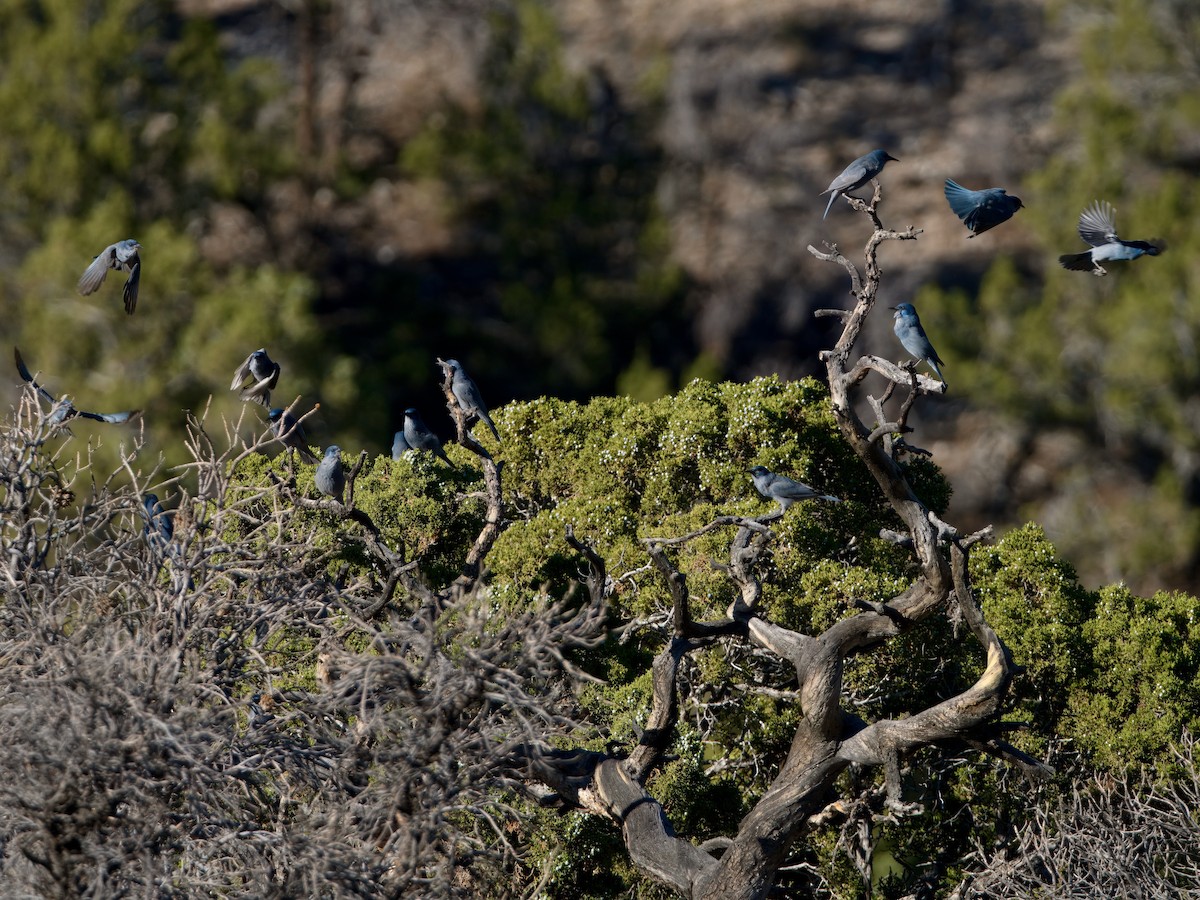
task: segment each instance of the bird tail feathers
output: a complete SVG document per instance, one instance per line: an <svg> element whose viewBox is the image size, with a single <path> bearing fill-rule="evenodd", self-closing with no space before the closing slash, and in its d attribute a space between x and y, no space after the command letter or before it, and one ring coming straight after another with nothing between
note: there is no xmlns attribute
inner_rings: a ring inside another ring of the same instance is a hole
<svg viewBox="0 0 1200 900"><path fill-rule="evenodd" d="M1074 271L1092 271L1095 267L1090 251L1083 251L1085 252L1074 254L1064 254L1059 257L1059 262L1064 268Z"/></svg>

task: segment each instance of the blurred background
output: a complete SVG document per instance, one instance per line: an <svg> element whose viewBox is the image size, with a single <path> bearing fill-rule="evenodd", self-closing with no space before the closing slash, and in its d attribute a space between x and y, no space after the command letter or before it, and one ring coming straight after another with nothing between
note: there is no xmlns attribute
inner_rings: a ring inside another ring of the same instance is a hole
<svg viewBox="0 0 1200 900"><path fill-rule="evenodd" d="M0 0L0 323L52 392L71 392L79 408L104 411L142 407L149 451L169 465L182 461L185 411L204 412L214 435L243 410L227 385L240 361L261 345L284 367L274 403L321 408L305 423L311 443L385 453L408 405L449 438L435 357L458 357L493 407L546 394L574 400L613 392L651 400L693 380L820 374L816 353L831 342L830 319L813 319L814 308L849 304L844 271L811 258L805 246L830 240L854 257L866 239L864 221L839 201L824 222L821 192L851 159L880 146L899 159L885 170L884 223L925 229L918 242L883 246L884 302L913 301L946 365L950 393L923 402L914 442L931 450L956 489L949 518L966 527L1038 520L1090 586L1122 579L1142 593L1169 586L1200 591L1199 305L1193 295L1200 158L1200 7L1191 0L1040 2L1020 0L671 0ZM1060 269L1056 256L1085 249L1075 230L1080 211L1095 198L1113 202L1122 238L1167 240L1167 254L1112 266L1106 279ZM941 194L945 177L973 188L1003 186L1027 204L1012 221L970 241ZM143 276L136 315L122 312L120 272L86 299L73 289L85 266L108 244L129 236L142 242ZM887 310L878 308L863 349L900 357ZM75 439L120 444L120 427L78 424ZM244 433L261 431L266 415L250 407ZM7 402L16 402L20 380L8 362Z"/></svg>

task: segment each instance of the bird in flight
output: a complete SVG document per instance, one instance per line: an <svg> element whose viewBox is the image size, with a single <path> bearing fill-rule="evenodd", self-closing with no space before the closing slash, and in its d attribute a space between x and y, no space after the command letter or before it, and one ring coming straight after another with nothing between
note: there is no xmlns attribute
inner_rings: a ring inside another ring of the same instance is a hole
<svg viewBox="0 0 1200 900"><path fill-rule="evenodd" d="M125 239L108 246L97 256L80 277L77 287L79 294L86 296L98 290L103 283L110 269L124 272L129 274L123 289L124 308L127 314L133 315L137 303L141 269L139 252L142 246L135 239Z"/></svg>
<svg viewBox="0 0 1200 900"><path fill-rule="evenodd" d="M967 238L972 238L1010 219L1024 205L1020 199L1007 193L1003 188L991 188L980 190L970 190L947 178L944 187L945 196L953 212L961 219L971 232Z"/></svg>
<svg viewBox="0 0 1200 900"><path fill-rule="evenodd" d="M21 355L18 348L14 347L14 357L18 372L23 380L33 386L40 396L52 404L52 410L49 417L50 425L64 425L70 420L77 417L117 424L124 423L140 414L141 410L136 410L114 413L96 413L76 409L66 396L57 399L44 387L34 380Z"/></svg>
<svg viewBox="0 0 1200 900"><path fill-rule="evenodd" d="M1091 245L1091 249L1075 254L1063 254L1058 259L1064 268L1076 271L1089 271L1098 276L1105 276L1107 272L1100 262L1133 260L1143 255L1155 256L1164 251L1166 246L1160 241L1122 240L1117 234L1114 220L1115 210L1107 201L1096 201L1081 213L1078 226L1078 233L1085 242Z"/></svg>

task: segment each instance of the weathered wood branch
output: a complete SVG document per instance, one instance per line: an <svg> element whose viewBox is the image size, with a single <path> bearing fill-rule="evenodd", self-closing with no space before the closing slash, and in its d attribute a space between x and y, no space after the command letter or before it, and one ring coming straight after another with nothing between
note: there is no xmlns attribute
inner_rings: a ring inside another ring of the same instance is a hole
<svg viewBox="0 0 1200 900"><path fill-rule="evenodd" d="M779 515L749 520L728 515L684 536L646 540L653 564L666 580L672 595L671 634L653 665L653 700L645 731L628 759L588 758L591 774L565 786L577 804L619 821L632 862L642 871L686 897L701 900L767 897L795 841L814 823L845 814L847 806L829 804L836 776L854 763L884 768L886 808L901 815L915 810L902 802L902 756L920 747L951 742L973 746L1037 772L1039 765L998 738L995 723L1016 670L1008 651L986 621L970 586L968 548L991 533L987 530L964 537L922 503L893 454L905 445L893 436L911 430L906 423L917 397L946 390L943 383L915 372L914 368L869 355L849 361L867 316L874 307L882 275L877 252L886 241L916 239L921 229L885 230L877 214L882 192L877 181L871 202L848 198L850 205L868 215L874 228L864 250L863 273L833 245L810 253L844 267L856 302L851 310L823 310L818 314L841 318L844 330L833 348L820 354L827 368L834 418L845 440L862 461L904 530L882 530L882 536L913 552L918 569L909 587L887 601L858 602L858 611L813 637L763 619L757 564L775 536L767 524ZM797 690L780 692L778 700L798 703L802 717L787 755L769 788L740 824L737 834L710 845L723 851L719 859L675 836L659 805L645 793L644 782L671 743L677 718L679 667L687 655L722 634L741 639L794 665ZM845 661L909 630L956 601L971 634L985 648L986 665L974 683L951 698L912 715L867 723L842 707L842 680ZM725 622L705 624L692 621L685 576L668 560L664 550L728 525L737 525L727 572L739 591ZM852 393L872 371L888 381L882 400L872 400L876 425L867 428L855 408ZM896 416L885 416L884 404L898 387L909 390Z"/></svg>
<svg viewBox="0 0 1200 900"><path fill-rule="evenodd" d="M501 474L502 467L476 439L470 429L471 421L469 413L461 407L452 389L453 369L443 360L438 357L437 362L443 371L442 389L447 402L447 406L456 425L456 439L459 444L479 457L484 475L486 500L486 511L484 524L465 560L460 574L451 587L453 592L466 593L473 589L479 579L483 562L503 529L503 500Z"/></svg>

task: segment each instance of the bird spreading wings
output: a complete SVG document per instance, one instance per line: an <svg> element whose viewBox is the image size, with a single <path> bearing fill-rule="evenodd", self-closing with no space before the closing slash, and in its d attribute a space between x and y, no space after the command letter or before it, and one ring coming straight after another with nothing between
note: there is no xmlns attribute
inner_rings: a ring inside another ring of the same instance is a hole
<svg viewBox="0 0 1200 900"><path fill-rule="evenodd" d="M98 421L117 424L124 423L140 414L141 410L137 410L115 413L96 413L76 409L66 396L58 400L43 386L34 380L21 355L18 348L14 347L14 356L17 369L22 379L34 387L39 395L51 403L53 407L50 417L51 424L64 424L72 418L80 417Z"/></svg>
<svg viewBox="0 0 1200 900"><path fill-rule="evenodd" d="M124 307L127 314L133 315L137 302L141 268L139 252L142 246L135 239L125 239L108 246L98 255L82 274L77 285L78 292L82 295L87 296L99 289L110 269L126 272L129 276L123 288Z"/></svg>

